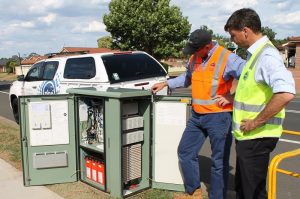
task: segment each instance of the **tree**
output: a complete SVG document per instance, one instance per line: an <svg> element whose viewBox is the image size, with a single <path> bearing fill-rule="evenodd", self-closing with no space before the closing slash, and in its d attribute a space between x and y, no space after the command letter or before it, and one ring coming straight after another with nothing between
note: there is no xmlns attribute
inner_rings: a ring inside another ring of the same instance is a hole
<svg viewBox="0 0 300 199"><path fill-rule="evenodd" d="M183 17L180 9L176 6L170 6L170 0L112 0L109 5L109 13L104 15L103 21L106 26L106 30L112 34L112 47L124 50L140 50L145 51L152 55L158 59L174 56L176 52L181 51L183 45L182 41L188 38L189 31L191 26L188 21L187 17Z"/></svg>
<svg viewBox="0 0 300 199"><path fill-rule="evenodd" d="M240 48L240 46L237 50L236 54L240 56L242 58L246 60L247 58L247 50L244 48Z"/></svg>
<svg viewBox="0 0 300 199"><path fill-rule="evenodd" d="M221 35L219 34L214 34L213 30L209 28L209 27L205 25L201 25L199 29L208 31L212 36L212 39L217 41L219 45L220 45L226 48L230 48L232 47L232 43L231 43L229 38Z"/></svg>
<svg viewBox="0 0 300 199"><path fill-rule="evenodd" d="M205 25L201 25L199 29L202 30L204 30L208 32L212 35L213 35L213 30L209 28L207 28L209 27Z"/></svg>
<svg viewBox="0 0 300 199"><path fill-rule="evenodd" d="M108 49L112 48L112 37L110 36L106 36L102 37L97 40L98 46L100 48L110 48Z"/></svg>
<svg viewBox="0 0 300 199"><path fill-rule="evenodd" d="M262 27L261 31L262 29L262 34L268 36L269 39L272 43L275 39L275 37L277 33L275 33L272 29L267 26L266 27Z"/></svg>
<svg viewBox="0 0 300 199"><path fill-rule="evenodd" d="M34 52L30 53L27 57L29 58L33 56L40 56L40 55Z"/></svg>
<svg viewBox="0 0 300 199"><path fill-rule="evenodd" d="M15 68L17 64L16 60L11 60L7 62L6 65L6 69L7 73L14 73L15 69Z"/></svg>
<svg viewBox="0 0 300 199"><path fill-rule="evenodd" d="M284 38L286 39L275 39L273 42L274 45L277 46L281 46L283 44L288 42L288 38Z"/></svg>
<svg viewBox="0 0 300 199"><path fill-rule="evenodd" d="M5 65L6 67L6 63L10 60L7 58L0 58L0 65L4 65L3 66Z"/></svg>

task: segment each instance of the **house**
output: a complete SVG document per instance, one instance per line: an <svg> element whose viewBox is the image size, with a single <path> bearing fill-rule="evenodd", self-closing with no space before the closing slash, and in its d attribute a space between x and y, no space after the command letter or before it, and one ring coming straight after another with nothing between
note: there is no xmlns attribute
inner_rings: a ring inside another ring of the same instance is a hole
<svg viewBox="0 0 300 199"><path fill-rule="evenodd" d="M61 50L59 54L90 54L97 53L114 52L118 52L117 50L113 50L106 48L93 48L77 47L63 47L63 49Z"/></svg>
<svg viewBox="0 0 300 199"><path fill-rule="evenodd" d="M0 72L6 72L6 66L5 65L1 65L0 63Z"/></svg>
<svg viewBox="0 0 300 199"><path fill-rule="evenodd" d="M48 57L46 56L45 56L36 55L29 57L22 60L21 62L21 66L19 66L15 67L15 74L18 75L26 75L31 66L35 63L40 60L45 59Z"/></svg>
<svg viewBox="0 0 300 199"><path fill-rule="evenodd" d="M286 61L287 67L292 67L296 69L300 69L300 36L296 36L298 37L290 37L288 38L288 42L282 45L284 48L286 56Z"/></svg>
<svg viewBox="0 0 300 199"><path fill-rule="evenodd" d="M5 72L6 72L6 65L1 63L0 64L0 73Z"/></svg>
<svg viewBox="0 0 300 199"><path fill-rule="evenodd" d="M7 60L3 59L0 59L0 72L6 72L6 66Z"/></svg>
<svg viewBox="0 0 300 199"><path fill-rule="evenodd" d="M284 64L287 68L288 66L288 60L286 52L285 47L281 45L276 45L278 46L275 46L279 52L284 62Z"/></svg>

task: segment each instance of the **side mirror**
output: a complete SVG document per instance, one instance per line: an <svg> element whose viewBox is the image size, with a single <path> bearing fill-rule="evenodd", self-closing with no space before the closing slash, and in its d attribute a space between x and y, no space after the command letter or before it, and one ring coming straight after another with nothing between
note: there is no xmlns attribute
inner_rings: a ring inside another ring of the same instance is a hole
<svg viewBox="0 0 300 199"><path fill-rule="evenodd" d="M17 75L17 80L20 81L24 81L25 79L24 75L19 75L18 77Z"/></svg>

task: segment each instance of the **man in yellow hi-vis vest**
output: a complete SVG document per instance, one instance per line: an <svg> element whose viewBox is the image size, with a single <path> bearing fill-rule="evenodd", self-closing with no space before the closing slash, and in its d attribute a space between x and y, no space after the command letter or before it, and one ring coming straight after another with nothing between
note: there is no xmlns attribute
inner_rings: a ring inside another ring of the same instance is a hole
<svg viewBox="0 0 300 199"><path fill-rule="evenodd" d="M247 49L248 56L246 65L243 70L239 80L234 100L232 129L236 140L236 151L237 155L236 172L235 180L237 197L239 199L267 199L266 186L266 180L268 165L270 154L275 147L282 132L282 125L285 114L284 109L288 102L294 98L295 90L295 84L292 75L285 67L282 59L278 51L269 40L267 37L262 35L261 28L261 22L257 13L251 9L246 8L235 11L229 18L224 28L231 35L231 39L239 46Z"/></svg>

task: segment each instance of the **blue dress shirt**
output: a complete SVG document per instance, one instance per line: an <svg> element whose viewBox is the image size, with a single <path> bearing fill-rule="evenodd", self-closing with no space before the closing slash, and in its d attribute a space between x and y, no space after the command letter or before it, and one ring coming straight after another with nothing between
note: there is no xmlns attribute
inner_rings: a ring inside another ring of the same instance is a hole
<svg viewBox="0 0 300 199"><path fill-rule="evenodd" d="M296 93L295 88L295 83L291 72L287 70L285 66L282 58L277 49L273 48L266 48L262 53L257 62L255 72L255 78L256 82L261 83L267 84L271 88L273 93L286 92L294 94ZM260 45L269 41L268 36L264 36L258 40L247 49L248 57L247 55L247 60L249 60L251 56Z"/></svg>

